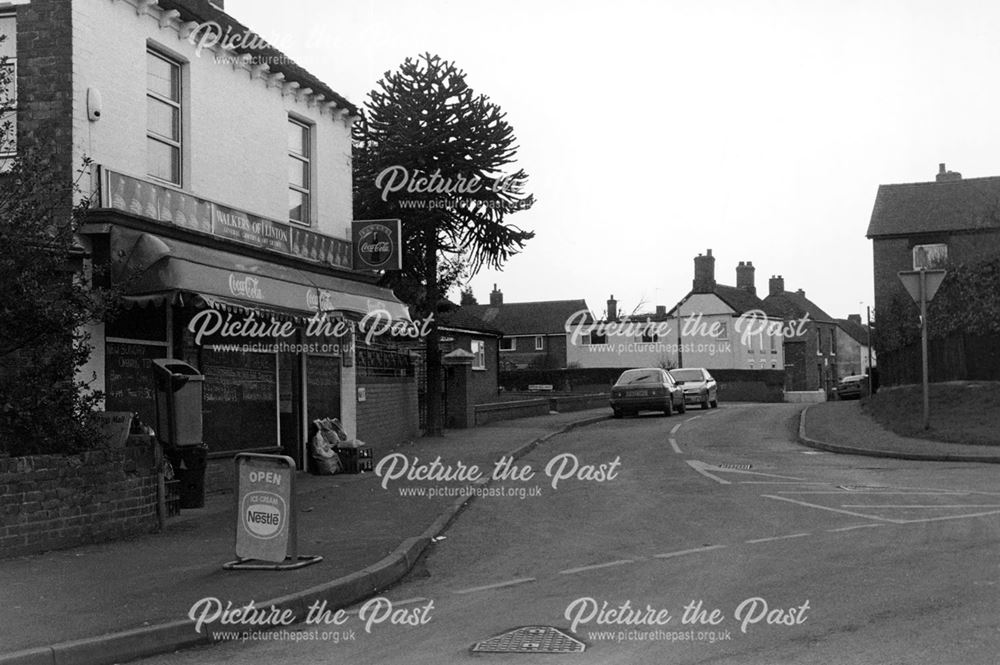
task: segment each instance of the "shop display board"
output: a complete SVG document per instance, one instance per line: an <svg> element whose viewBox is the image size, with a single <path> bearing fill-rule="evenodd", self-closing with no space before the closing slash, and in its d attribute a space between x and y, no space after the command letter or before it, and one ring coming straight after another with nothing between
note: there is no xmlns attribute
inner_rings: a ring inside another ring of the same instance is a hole
<svg viewBox="0 0 1000 665"><path fill-rule="evenodd" d="M167 349L165 345L158 345L129 341L106 341L106 352L105 407L107 411L124 411L137 413L143 423L155 427L155 401L152 359L166 357Z"/></svg>
<svg viewBox="0 0 1000 665"><path fill-rule="evenodd" d="M201 370L205 376L204 391L204 437L210 453L272 447L278 446L277 419L277 391L276 360L273 354L216 351L207 348L202 351Z"/></svg>
<svg viewBox="0 0 1000 665"><path fill-rule="evenodd" d="M319 418L340 418L340 356L330 356L308 355L307 360L307 414L309 421Z"/></svg>

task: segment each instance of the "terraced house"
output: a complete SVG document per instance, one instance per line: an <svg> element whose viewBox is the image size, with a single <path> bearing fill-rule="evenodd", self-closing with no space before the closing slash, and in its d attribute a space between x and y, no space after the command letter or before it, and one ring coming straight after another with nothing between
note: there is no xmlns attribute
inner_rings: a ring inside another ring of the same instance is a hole
<svg viewBox="0 0 1000 665"><path fill-rule="evenodd" d="M230 469L230 457L240 451L284 452L302 464L307 424L316 417L340 417L348 434L377 445L411 438L417 430L416 386L408 356L350 337L306 338L305 322L320 311L330 320L357 320L378 309L399 320L409 316L405 306L352 263L351 125L359 113L353 104L225 12L222 0L33 0L29 3L6 4L0 21L17 74L19 142L44 137L54 140L54 164L66 186L59 202L68 210L75 197L70 184L85 155L94 162L84 172L81 195L93 195L95 203L80 241L90 261L110 266L110 279L126 288L127 310L116 319L95 325L91 331L94 350L86 375L96 374L96 387L105 392L107 410L138 412L145 422L154 422L151 361L156 358L184 359L204 375L204 437L212 467ZM290 323L291 336L268 339L195 335L192 320L247 318Z"/></svg>

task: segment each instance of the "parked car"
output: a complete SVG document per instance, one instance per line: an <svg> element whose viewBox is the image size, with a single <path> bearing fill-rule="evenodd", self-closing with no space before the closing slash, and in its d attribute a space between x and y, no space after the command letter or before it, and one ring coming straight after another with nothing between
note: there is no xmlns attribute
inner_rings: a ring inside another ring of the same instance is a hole
<svg viewBox="0 0 1000 665"><path fill-rule="evenodd" d="M621 374L611 391L610 405L616 418L620 418L626 414L636 414L640 411L661 411L668 416L675 412L684 413L686 409L683 392L666 370L658 368L645 368L639 369L627 370Z"/></svg>
<svg viewBox="0 0 1000 665"><path fill-rule="evenodd" d="M702 409L717 408L718 404L717 393L717 382L705 368L680 368L669 370L669 373L676 383L681 386L686 404L700 404Z"/></svg>
<svg viewBox="0 0 1000 665"><path fill-rule="evenodd" d="M836 392L839 399L857 399L868 393L868 375L850 375L841 378L837 385Z"/></svg>

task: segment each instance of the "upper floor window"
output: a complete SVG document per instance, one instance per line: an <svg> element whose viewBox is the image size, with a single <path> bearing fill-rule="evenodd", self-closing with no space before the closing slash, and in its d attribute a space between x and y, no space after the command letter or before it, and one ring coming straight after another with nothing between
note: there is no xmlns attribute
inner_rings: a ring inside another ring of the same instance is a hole
<svg viewBox="0 0 1000 665"><path fill-rule="evenodd" d="M182 142L181 89L181 68L180 64L153 50L147 50L147 173L154 178L180 186L182 182L181 164Z"/></svg>
<svg viewBox="0 0 1000 665"><path fill-rule="evenodd" d="M835 329L831 328L829 338L829 355L836 355L836 333Z"/></svg>
<svg viewBox="0 0 1000 665"><path fill-rule="evenodd" d="M0 157L11 156L16 153L16 103L17 99L16 86L17 67L16 52L17 43L16 26L16 18L14 14L0 14L0 35L4 36L0 44L0 56L3 60L3 68L0 89L0 133Z"/></svg>
<svg viewBox="0 0 1000 665"><path fill-rule="evenodd" d="M658 335L652 332L650 328L647 328L643 330L641 337L641 342L646 343L655 343L659 341Z"/></svg>
<svg viewBox="0 0 1000 665"><path fill-rule="evenodd" d="M777 334L768 334L770 342L770 350L772 354L777 354Z"/></svg>
<svg viewBox="0 0 1000 665"><path fill-rule="evenodd" d="M544 336L535 336L534 341L535 339L535 350L539 350L539 351L544 349Z"/></svg>
<svg viewBox="0 0 1000 665"><path fill-rule="evenodd" d="M472 340L471 345L471 350L474 356L473 358L472 369L477 370L486 370L485 357L485 342L482 340Z"/></svg>
<svg viewBox="0 0 1000 665"><path fill-rule="evenodd" d="M499 347L500 351L515 351L515 339L511 337L505 337L500 340Z"/></svg>
<svg viewBox="0 0 1000 665"><path fill-rule="evenodd" d="M311 209L311 132L309 126L289 117L288 126L289 184L289 221L309 225L311 221L310 213Z"/></svg>

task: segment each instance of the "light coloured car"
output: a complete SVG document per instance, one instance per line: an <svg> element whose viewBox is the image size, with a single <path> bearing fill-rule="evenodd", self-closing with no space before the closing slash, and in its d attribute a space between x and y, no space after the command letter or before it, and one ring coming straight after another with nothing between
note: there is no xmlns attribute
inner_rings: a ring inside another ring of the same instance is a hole
<svg viewBox="0 0 1000 665"><path fill-rule="evenodd" d="M679 368L669 370L669 374L682 389L684 394L685 404L700 404L702 409L717 408L718 404L717 391L717 382L705 368Z"/></svg>
<svg viewBox="0 0 1000 665"><path fill-rule="evenodd" d="M622 373L612 389L610 403L615 418L619 418L627 414L636 414L641 411L661 411L669 417L673 412L684 413L686 409L683 393L668 372L659 368L630 369Z"/></svg>

